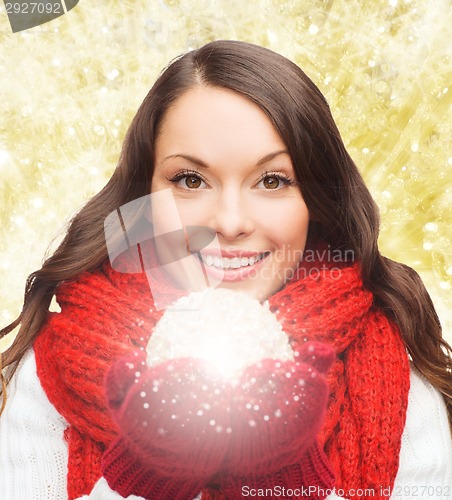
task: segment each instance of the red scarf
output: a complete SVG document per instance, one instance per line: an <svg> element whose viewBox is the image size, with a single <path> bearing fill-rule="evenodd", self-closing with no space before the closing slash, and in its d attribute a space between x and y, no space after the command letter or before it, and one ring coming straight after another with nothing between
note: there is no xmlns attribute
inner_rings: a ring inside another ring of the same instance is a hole
<svg viewBox="0 0 452 500"><path fill-rule="evenodd" d="M383 489L392 488L398 468L402 434L405 422L409 384L409 365L407 355L397 327L374 305L372 294L363 288L358 264L341 266L335 270L330 266L319 273L314 262L310 267L300 267L300 278L293 280L269 299L270 306L295 344L311 338L332 344L338 354L329 376L331 394L327 416L320 437L337 478L336 486L346 497L351 489L373 489L376 494L353 498L388 498ZM106 263L100 270L82 275L77 281L60 285L56 294L62 313L50 313L34 345L38 375L48 398L69 425L65 435L69 449L68 478L68 496L70 500L89 493L101 474L101 458L104 450L117 434L117 430L108 413L103 388L104 377L112 363L133 348L145 346L155 324L163 314L154 307L147 280L144 274L124 274L113 271ZM160 288L174 295L174 288L159 283Z"/></svg>

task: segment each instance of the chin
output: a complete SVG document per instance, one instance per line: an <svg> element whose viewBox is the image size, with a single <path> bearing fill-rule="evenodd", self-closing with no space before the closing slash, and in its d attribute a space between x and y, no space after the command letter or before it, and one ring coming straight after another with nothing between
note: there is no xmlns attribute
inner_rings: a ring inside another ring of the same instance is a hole
<svg viewBox="0 0 452 500"><path fill-rule="evenodd" d="M251 284L243 282L244 283L222 283L215 288L222 288L240 292L245 293L251 297L258 300L262 303L270 297L284 286L283 284L276 284L270 288L268 283L265 283L266 286L260 286L255 282Z"/></svg>

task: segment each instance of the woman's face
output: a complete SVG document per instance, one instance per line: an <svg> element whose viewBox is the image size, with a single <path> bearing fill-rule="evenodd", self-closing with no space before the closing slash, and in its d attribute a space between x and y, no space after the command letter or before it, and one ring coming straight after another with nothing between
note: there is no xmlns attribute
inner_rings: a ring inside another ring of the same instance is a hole
<svg viewBox="0 0 452 500"><path fill-rule="evenodd" d="M295 182L295 172L286 147L267 116L256 104L237 93L222 88L197 86L184 93L165 114L155 148L155 169L152 182L151 193L170 189L183 226L205 226L215 231L221 251L205 249L202 257L207 275L221 281L219 286L248 293L262 301L281 288L293 275L305 246L309 219L308 209ZM160 231L165 226L163 209L158 212ZM176 272L172 279L181 281Z"/></svg>

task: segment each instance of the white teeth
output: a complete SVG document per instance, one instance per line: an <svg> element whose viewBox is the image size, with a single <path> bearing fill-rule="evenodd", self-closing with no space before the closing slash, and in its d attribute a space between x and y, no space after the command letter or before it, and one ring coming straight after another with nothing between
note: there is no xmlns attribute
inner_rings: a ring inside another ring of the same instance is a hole
<svg viewBox="0 0 452 500"><path fill-rule="evenodd" d="M233 268L237 268L241 267L241 259L239 258L233 258L231 262L231 267Z"/></svg>
<svg viewBox="0 0 452 500"><path fill-rule="evenodd" d="M238 258L240 257L230 258L226 258L214 257L210 255L205 256L201 254L202 261L209 266L212 266L220 268L227 269L231 268L236 269L253 265L264 257L264 255L254 256L248 258L246 257Z"/></svg>

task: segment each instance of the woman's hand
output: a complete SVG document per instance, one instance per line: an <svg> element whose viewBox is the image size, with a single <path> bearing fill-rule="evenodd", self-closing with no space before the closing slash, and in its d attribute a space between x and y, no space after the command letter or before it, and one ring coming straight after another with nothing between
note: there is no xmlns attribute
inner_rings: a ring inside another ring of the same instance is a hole
<svg viewBox="0 0 452 500"><path fill-rule="evenodd" d="M297 354L295 362L289 361L282 362L268 359L249 367L244 371L232 397L231 432L227 455L223 469L243 475L253 473L271 473L298 461L308 447L314 443L324 417L329 392L325 374L334 357L333 350L324 344L310 342L304 345Z"/></svg>
<svg viewBox="0 0 452 500"><path fill-rule="evenodd" d="M122 435L134 452L147 464L160 473L173 476L191 478L198 476L206 477L218 471L224 459L229 438L227 431L230 421L231 388L229 384L217 378L212 377L206 372L202 361L185 358L164 361L156 367L147 368L144 353L139 352L115 365L108 376L107 383L107 395L113 415L121 430Z"/></svg>
<svg viewBox="0 0 452 500"><path fill-rule="evenodd" d="M321 343L306 343L299 350L295 363L267 360L246 370L242 378L251 382L249 393L242 395L243 401L232 413L234 430L223 472L215 478L215 484L227 498L238 498L260 490L274 491L275 497L296 498L309 495L310 500L324 500L334 486L334 476L327 458L319 444L316 435L322 423L328 396L328 388L325 375L334 357L333 349ZM248 384L242 384L243 390Z"/></svg>

